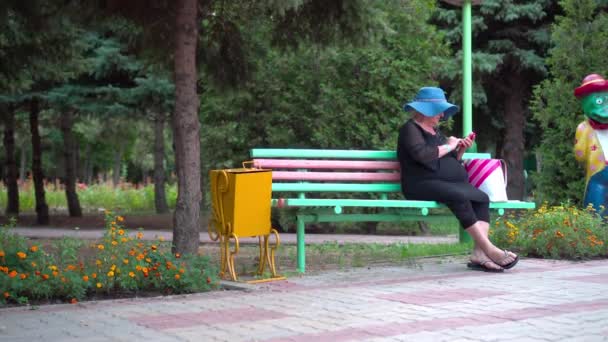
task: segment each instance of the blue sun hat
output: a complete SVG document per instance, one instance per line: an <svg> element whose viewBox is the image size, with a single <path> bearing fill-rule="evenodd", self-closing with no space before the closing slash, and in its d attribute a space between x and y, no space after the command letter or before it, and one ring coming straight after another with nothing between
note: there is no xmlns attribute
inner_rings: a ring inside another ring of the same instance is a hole
<svg viewBox="0 0 608 342"><path fill-rule="evenodd" d="M459 107L446 101L445 92L441 88L435 87L422 87L419 91L413 101L404 105L404 111L416 111L427 117L433 117L443 112L444 114L443 119L447 119L459 111Z"/></svg>

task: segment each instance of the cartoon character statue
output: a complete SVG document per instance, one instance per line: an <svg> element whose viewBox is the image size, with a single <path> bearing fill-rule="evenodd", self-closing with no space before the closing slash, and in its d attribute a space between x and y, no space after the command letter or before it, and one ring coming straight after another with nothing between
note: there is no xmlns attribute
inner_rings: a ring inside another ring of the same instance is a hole
<svg viewBox="0 0 608 342"><path fill-rule="evenodd" d="M580 100L586 119L578 125L575 136L575 158L585 166L586 172L586 185L584 199L584 206L593 205L594 209L600 211L600 207L608 208L608 169L607 165L608 157L608 81L598 74L591 74L584 78L581 85L575 89L574 94ZM599 213L605 218L608 214L607 209Z"/></svg>

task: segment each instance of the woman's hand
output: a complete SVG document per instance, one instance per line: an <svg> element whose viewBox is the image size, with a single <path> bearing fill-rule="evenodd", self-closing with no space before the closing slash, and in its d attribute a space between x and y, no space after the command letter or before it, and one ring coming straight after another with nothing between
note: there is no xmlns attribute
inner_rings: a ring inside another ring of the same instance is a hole
<svg viewBox="0 0 608 342"><path fill-rule="evenodd" d="M454 150L458 148L460 144L463 139L460 139L453 136L451 136L447 138L447 142L446 142L451 148L451 150Z"/></svg>
<svg viewBox="0 0 608 342"><path fill-rule="evenodd" d="M460 138L459 150L463 150L463 151L469 148L473 145L473 140L468 137L465 138L461 139Z"/></svg>

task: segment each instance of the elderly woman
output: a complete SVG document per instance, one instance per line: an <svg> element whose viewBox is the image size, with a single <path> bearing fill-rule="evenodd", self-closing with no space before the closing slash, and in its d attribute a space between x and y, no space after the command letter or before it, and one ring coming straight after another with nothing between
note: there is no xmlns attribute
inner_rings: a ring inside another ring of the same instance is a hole
<svg viewBox="0 0 608 342"><path fill-rule="evenodd" d="M497 248L489 239L489 200L486 194L468 183L468 175L461 163L463 152L473 144L471 136L461 139L451 136L446 138L437 127L440 120L448 118L458 112L458 107L448 102L442 89L434 87L425 87L420 89L414 100L404 106L404 110L413 112L413 116L399 130L397 153L401 168L402 193L409 200L430 200L443 203L453 212L460 224L473 238L475 245L468 267L477 270L492 272L502 272L513 267L518 261L518 256L511 252Z"/></svg>

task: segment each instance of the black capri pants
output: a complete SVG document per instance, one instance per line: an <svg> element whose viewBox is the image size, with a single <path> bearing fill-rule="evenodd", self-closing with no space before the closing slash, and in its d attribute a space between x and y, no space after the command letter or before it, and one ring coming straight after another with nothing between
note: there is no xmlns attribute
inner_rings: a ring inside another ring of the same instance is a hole
<svg viewBox="0 0 608 342"><path fill-rule="evenodd" d="M427 180L414 183L408 186L402 186L404 195L407 199L420 200L430 200L444 203L452 212L458 220L461 226L465 229L469 227L478 221L489 222L489 197L485 193L471 185L467 180L460 182L452 182L437 180Z"/></svg>

